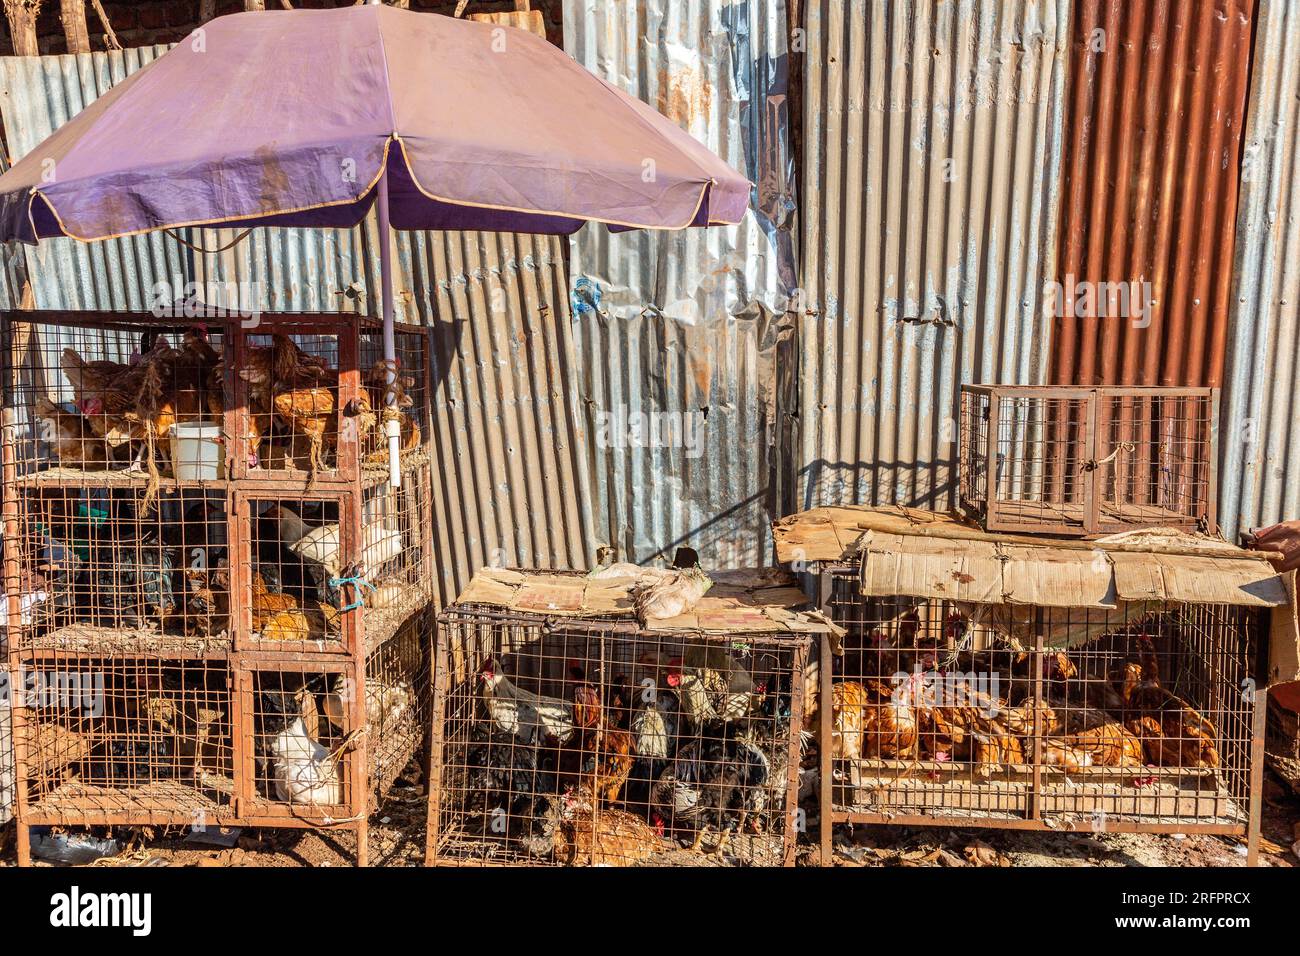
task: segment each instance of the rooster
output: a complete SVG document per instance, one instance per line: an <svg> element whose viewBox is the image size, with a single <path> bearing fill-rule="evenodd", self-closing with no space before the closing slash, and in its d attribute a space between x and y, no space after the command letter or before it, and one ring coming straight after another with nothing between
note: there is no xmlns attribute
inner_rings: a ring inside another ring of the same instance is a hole
<svg viewBox="0 0 1300 956"><path fill-rule="evenodd" d="M683 713L697 733L708 724L735 720L749 715L764 699L767 689L766 681L755 682L745 671L733 669L726 674L710 666L686 667L679 656L669 660L665 681L676 693Z"/></svg>
<svg viewBox="0 0 1300 956"><path fill-rule="evenodd" d="M563 744L571 741L576 731L573 705L567 701L531 693L518 688L500 671L498 661L489 658L480 669L481 695L488 714L499 731L519 737L525 743L536 744L545 740Z"/></svg>

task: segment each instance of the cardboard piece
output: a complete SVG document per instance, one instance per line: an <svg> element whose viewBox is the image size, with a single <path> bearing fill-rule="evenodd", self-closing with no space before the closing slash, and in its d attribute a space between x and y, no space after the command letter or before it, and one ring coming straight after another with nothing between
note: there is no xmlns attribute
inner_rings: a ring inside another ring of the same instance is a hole
<svg viewBox="0 0 1300 956"><path fill-rule="evenodd" d="M1170 602L1272 607L1288 605L1287 588L1266 559L1233 547L1219 555L1160 552L1113 551L1099 545L1087 550L1047 541L1032 544L1010 543L995 539L947 539L869 531L863 539L861 581L864 596L902 595L986 604L1015 604L1045 607L1079 607L1116 608L1122 602Z"/></svg>
<svg viewBox="0 0 1300 956"><path fill-rule="evenodd" d="M652 630L718 633L746 632L757 633L842 634L842 629L828 621L820 613L799 611L809 600L788 572L768 568L720 572L710 590L691 611L675 618L655 621ZM458 599L457 605L488 605L541 617L636 621L633 603L634 577L592 579L579 572L527 572L490 568L479 571Z"/></svg>

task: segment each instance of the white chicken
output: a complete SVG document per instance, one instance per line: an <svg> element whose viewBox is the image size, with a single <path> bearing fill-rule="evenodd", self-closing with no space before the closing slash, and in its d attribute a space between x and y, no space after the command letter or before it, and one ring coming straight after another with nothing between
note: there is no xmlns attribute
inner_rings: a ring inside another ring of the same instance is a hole
<svg viewBox="0 0 1300 956"><path fill-rule="evenodd" d="M543 738L566 744L575 734L574 706L566 701L534 694L520 689L501 673L496 659L489 659L483 666L479 673L486 708L497 728L502 732L520 737L526 743L540 743Z"/></svg>
<svg viewBox="0 0 1300 956"><path fill-rule="evenodd" d="M282 801L298 804L335 806L341 803L341 786L334 753L309 735L303 717L297 716L278 734L270 741L272 777L277 798Z"/></svg>
<svg viewBox="0 0 1300 956"><path fill-rule="evenodd" d="M702 569L696 567L691 569L667 571L653 578L645 577L638 580L633 592L633 602L639 619L643 626L649 626L650 622L675 618L692 610L714 583Z"/></svg>

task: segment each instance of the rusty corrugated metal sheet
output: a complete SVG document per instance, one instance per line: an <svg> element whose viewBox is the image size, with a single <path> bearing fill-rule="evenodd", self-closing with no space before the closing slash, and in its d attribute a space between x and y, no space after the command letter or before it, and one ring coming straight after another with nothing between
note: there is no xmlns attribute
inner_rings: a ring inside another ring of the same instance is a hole
<svg viewBox="0 0 1300 956"><path fill-rule="evenodd" d="M529 236L433 232L396 234L395 288L400 319L431 326L435 353L435 529L442 601L451 600L483 564L580 567L592 559L597 518L592 502L587 431L576 413L577 373L562 239ZM156 281L253 282L254 305L266 311L349 311L378 314L377 230L373 217L354 230L257 229L246 241L218 255L195 254L162 234L85 245L60 238L4 253L9 271L27 266L37 308L149 309ZM0 104L9 151L17 158L108 88L166 50L155 48L73 56L0 59L4 88ZM232 240L232 232L204 230L186 234L200 247L212 250Z"/></svg>
<svg viewBox="0 0 1300 956"><path fill-rule="evenodd" d="M1058 279L1068 286L1076 282L1150 282L1150 312L1137 321L1111 318L1057 318L1053 378L1061 384L1220 385L1223 371L1239 169L1238 162L1249 73L1253 0L1076 0L1071 23L1070 118L1064 162Z"/></svg>
<svg viewBox="0 0 1300 956"><path fill-rule="evenodd" d="M684 544L697 548L706 567L750 565L771 560L769 524L775 514L780 465L775 447L780 418L777 399L783 320L794 286L795 170L789 143L786 0L565 0L565 49L587 68L671 117L756 183L749 214L738 226L676 232L611 233L589 227L575 236L572 249L575 328L586 422L594 437L592 474L602 522L599 534L625 560L650 561ZM661 416L660 421L689 424L694 444L675 438L640 442L629 422L633 416Z"/></svg>
<svg viewBox="0 0 1300 956"><path fill-rule="evenodd" d="M1300 0L1262 0L1259 4L1241 179L1227 357L1222 404L1219 517L1223 532L1231 540L1252 528L1300 517L1300 135Z"/></svg>
<svg viewBox="0 0 1300 956"><path fill-rule="evenodd" d="M797 507L846 502L950 506L955 498L956 396L961 382L1041 383L1045 376L1046 325L1042 317L1043 280L1054 274L1055 224L1066 49L1068 0L975 0L857 4L841 0L807 0L806 9L802 270L809 302L802 318Z"/></svg>

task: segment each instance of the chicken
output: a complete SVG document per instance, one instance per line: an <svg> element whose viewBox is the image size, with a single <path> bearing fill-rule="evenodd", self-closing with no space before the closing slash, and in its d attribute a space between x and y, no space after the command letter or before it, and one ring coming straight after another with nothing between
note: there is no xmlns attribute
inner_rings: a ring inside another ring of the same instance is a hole
<svg viewBox="0 0 1300 956"><path fill-rule="evenodd" d="M708 834L716 830L722 835L709 852L718 853L724 849L733 833L743 829L753 816L768 807L773 779L771 759L752 728L743 722L729 728L726 738L696 738L685 743L651 788L650 801L655 820L667 823L673 830L694 829L695 835L691 850L700 850Z"/></svg>
<svg viewBox="0 0 1300 956"><path fill-rule="evenodd" d="M669 571L653 578L640 580L633 591L632 598L639 619L643 626L650 626L651 622L674 618L691 611L711 587L713 582L703 570L696 567L690 569Z"/></svg>
<svg viewBox="0 0 1300 956"><path fill-rule="evenodd" d="M341 803L342 788L337 766L337 755L314 739L308 732L304 718L300 715L292 718L286 727L270 740L271 776L277 799L294 804L323 805L337 805Z"/></svg>
<svg viewBox="0 0 1300 956"><path fill-rule="evenodd" d="M53 444L59 463L64 467L85 470L102 470L108 463L108 445L101 437L97 436L88 418L78 412L67 412L43 396L38 398L33 410L36 417L50 427L46 435Z"/></svg>
<svg viewBox="0 0 1300 956"><path fill-rule="evenodd" d="M868 703L866 690L860 683L843 681L832 685L831 724L831 752L834 759L860 760L862 756L865 713Z"/></svg>
<svg viewBox="0 0 1300 956"><path fill-rule="evenodd" d="M1123 704L1123 715L1127 729L1141 741L1147 762L1155 765L1191 768L1212 768L1220 766L1220 757L1215 743L1217 732L1213 724L1181 698L1162 687L1152 665L1130 660L1112 678Z"/></svg>
<svg viewBox="0 0 1300 956"><path fill-rule="evenodd" d="M96 541L93 546L89 587L82 592L84 596L93 595L93 600L86 610L92 624L134 628L157 627L175 610L177 603L172 574L175 568L175 555L171 548L164 547L155 532L147 531L138 539L129 541L110 539Z"/></svg>
<svg viewBox="0 0 1300 956"><path fill-rule="evenodd" d="M487 712L500 732L517 736L526 743L540 743L545 740L563 744L571 741L576 731L573 705L566 701L527 692L516 686L500 671L498 661L489 658L480 669L479 678L482 685L481 695Z"/></svg>
<svg viewBox="0 0 1300 956"><path fill-rule="evenodd" d="M252 629L262 640L275 641L308 640L310 632L307 617L290 594L270 592L261 574L253 570L252 577Z"/></svg>
<svg viewBox="0 0 1300 956"><path fill-rule="evenodd" d="M319 593L329 602L334 592L329 580L340 576L339 555L339 524L335 522L315 527L308 526L294 510L283 505L275 505L265 511L264 516L272 519L276 525L276 531L281 542L306 563L312 574Z"/></svg>
<svg viewBox="0 0 1300 956"><path fill-rule="evenodd" d="M913 681L907 681L894 688L882 680L872 679L864 683L867 700L862 719L862 754L868 758L911 758L917 755L918 721Z"/></svg>
<svg viewBox="0 0 1300 956"><path fill-rule="evenodd" d="M1053 740L1088 758L1082 766L1139 767L1144 764L1144 752L1141 740L1103 710L1085 707L1066 707L1060 709L1064 736Z"/></svg>
<svg viewBox="0 0 1300 956"><path fill-rule="evenodd" d="M766 683L762 681L755 684L744 671L732 670L726 674L711 667L690 668L684 665L681 657L674 657L669 661L666 683L676 692L682 711L696 732L712 722L724 722L748 716L766 694Z"/></svg>
<svg viewBox="0 0 1300 956"><path fill-rule="evenodd" d="M539 765L539 751L535 748L521 744L517 737L494 733L485 725L476 723L471 730L471 744L465 753L463 763L452 766L451 773L462 776L450 784L449 790L466 794L474 800L468 809L484 813L498 832L511 832L521 825L530 828L549 806L547 796L558 793L558 775L553 767Z"/></svg>
<svg viewBox="0 0 1300 956"><path fill-rule="evenodd" d="M628 723L635 758L625 792L628 802L644 803L648 799L649 788L673 755L681 727L680 701L672 691L655 688L629 715Z"/></svg>
<svg viewBox="0 0 1300 956"><path fill-rule="evenodd" d="M209 395L214 392L213 374L215 353L197 330L188 332L179 351L155 334L144 336L140 355L127 364L101 360L86 361L72 348L64 348L59 363L73 390L77 409L84 415L91 431L114 448L137 442L144 443L131 467L137 467L142 459L151 479L145 506L155 498L159 478L158 457L167 458L167 446L161 443L176 422L206 421L211 415Z"/></svg>
<svg viewBox="0 0 1300 956"><path fill-rule="evenodd" d="M556 860L567 865L622 866L643 862L658 853L671 850L671 846L641 818L625 811L610 808L596 809L584 794L570 790L561 795L546 798L544 808L535 821L532 832L520 840L521 848L531 856Z"/></svg>
<svg viewBox="0 0 1300 956"><path fill-rule="evenodd" d="M580 766L578 772L578 789L587 795L594 789L597 799L605 803L612 803L618 800L628 779L635 761L633 754L635 744L632 735L625 730L602 727L582 734L579 739Z"/></svg>
<svg viewBox="0 0 1300 956"><path fill-rule="evenodd" d="M264 641L299 641L309 639L310 630L307 618L292 594L271 592L263 576L257 569L253 569L251 583L252 595L252 630ZM229 570L224 559L213 574L213 587L203 595L212 601L216 620L225 620L229 612L229 597L232 585Z"/></svg>
<svg viewBox="0 0 1300 956"><path fill-rule="evenodd" d="M337 446L338 439L339 383L338 372L329 368L321 357L311 355L300 348L287 336L277 333L272 338L272 346L252 348L239 375L248 385L250 439L258 443L268 435L273 421L277 419L287 427L291 435L306 438L309 447L308 463L312 481L317 471L327 467L325 452ZM368 410L370 404L363 391L357 405ZM373 424L373 413L367 421Z"/></svg>
<svg viewBox="0 0 1300 956"><path fill-rule="evenodd" d="M361 414L366 415L375 410L382 410L381 417L395 416L399 422L400 450L404 453L418 447L421 442L421 431L418 422L407 410L413 407L414 401L407 390L414 388L416 381L413 375L396 375L393 384L388 382L389 363L381 360L370 369L363 381L365 402L361 409ZM365 458L366 463L377 464L387 462L387 444L381 442L379 447L372 448ZM382 438L384 431L373 432L378 438ZM362 427L362 433L369 433L368 427ZM388 401L390 397L394 400L390 408Z"/></svg>

